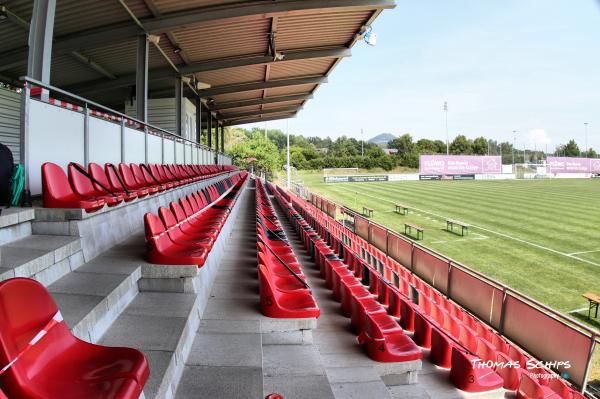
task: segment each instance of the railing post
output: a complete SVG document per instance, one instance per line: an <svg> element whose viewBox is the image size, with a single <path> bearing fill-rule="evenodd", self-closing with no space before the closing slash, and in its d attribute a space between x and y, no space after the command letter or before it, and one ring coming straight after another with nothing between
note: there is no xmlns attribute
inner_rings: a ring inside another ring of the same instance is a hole
<svg viewBox="0 0 600 399"><path fill-rule="evenodd" d="M506 309L506 305L508 293L507 292L506 287L503 287L503 295L501 308L501 312L499 325L498 330L500 334L504 335L504 326Z"/></svg>
<svg viewBox="0 0 600 399"><path fill-rule="evenodd" d="M161 162L164 166L165 163L164 144L164 133L161 132Z"/></svg>
<svg viewBox="0 0 600 399"><path fill-rule="evenodd" d="M90 111L87 103L85 104L84 113L84 152L83 157L84 159L83 164L84 162L84 167L87 167L90 161L89 154L90 147L89 142L89 123Z"/></svg>
<svg viewBox="0 0 600 399"><path fill-rule="evenodd" d="M144 157L145 161L144 163L148 164L148 133L148 128L145 124L144 126L144 148L145 152Z"/></svg>
<svg viewBox="0 0 600 399"><path fill-rule="evenodd" d="M584 373L583 383L580 391L583 395L586 391L587 385L592 364L593 356L595 351L596 343L596 336L593 332L591 337L592 341L589 354Z"/></svg>
<svg viewBox="0 0 600 399"><path fill-rule="evenodd" d="M125 161L125 154L126 156L125 149L125 118L123 117L122 116L121 121L120 135L121 147L121 162L124 163Z"/></svg>
<svg viewBox="0 0 600 399"><path fill-rule="evenodd" d="M20 163L22 164L24 171L24 192L28 201L29 195L29 122L30 100L30 84L26 82L23 89L21 100L20 130Z"/></svg>

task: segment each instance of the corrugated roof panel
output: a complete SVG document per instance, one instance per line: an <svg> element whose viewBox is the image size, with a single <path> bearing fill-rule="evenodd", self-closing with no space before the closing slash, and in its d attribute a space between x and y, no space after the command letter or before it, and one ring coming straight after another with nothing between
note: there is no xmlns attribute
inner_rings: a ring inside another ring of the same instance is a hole
<svg viewBox="0 0 600 399"><path fill-rule="evenodd" d="M346 11L348 12L322 13L315 13L300 15L295 15L279 18L276 40L278 49L283 50L296 49L308 47L341 46L349 44L353 38L358 32L363 24L369 19L373 12L371 11Z"/></svg>
<svg viewBox="0 0 600 399"><path fill-rule="evenodd" d="M272 97L297 94L307 93L312 91L317 85L311 84L305 85L300 85L284 87L267 89L266 91L268 96Z"/></svg>
<svg viewBox="0 0 600 399"><path fill-rule="evenodd" d="M173 34L192 62L231 57L238 57L242 55L264 55L267 50L267 37L270 27L270 19L265 19L260 20L242 21L231 23L220 21L205 24L185 29L174 31Z"/></svg>
<svg viewBox="0 0 600 399"><path fill-rule="evenodd" d="M168 13L196 8L227 4L239 3L239 0L188 0L184 1L178 0L154 0L155 5L157 6L162 13Z"/></svg>
<svg viewBox="0 0 600 399"><path fill-rule="evenodd" d="M215 96L213 98L217 103L222 102L238 101L254 99L258 98L262 98L263 90L256 90L254 91L242 92L236 93L232 93Z"/></svg>
<svg viewBox="0 0 600 399"><path fill-rule="evenodd" d="M199 81L211 84L213 86L222 86L243 83L264 81L265 66L259 65L249 66L232 68L205 72L196 74Z"/></svg>
<svg viewBox="0 0 600 399"><path fill-rule="evenodd" d="M274 103L268 104L263 104L262 107L264 109L276 109L276 108L293 106L297 105L298 106L302 105L303 101L285 101L283 102Z"/></svg>
<svg viewBox="0 0 600 399"><path fill-rule="evenodd" d="M53 56L51 78L51 84L54 86L61 87L85 81L98 79L102 77L99 73L77 60L70 55Z"/></svg>
<svg viewBox="0 0 600 399"><path fill-rule="evenodd" d="M254 105L252 106L247 106L235 108L228 109L220 111L219 112L220 115L235 114L242 112L257 111L261 110L259 105Z"/></svg>
<svg viewBox="0 0 600 399"><path fill-rule="evenodd" d="M270 68L270 80L307 76L325 75L332 66L336 59L316 59L292 61L273 64Z"/></svg>
<svg viewBox="0 0 600 399"><path fill-rule="evenodd" d="M28 40L28 32L20 27L13 24L8 21L3 21L5 22L0 23L0 52L3 52L17 48L27 46ZM2 62L0 59L0 63Z"/></svg>

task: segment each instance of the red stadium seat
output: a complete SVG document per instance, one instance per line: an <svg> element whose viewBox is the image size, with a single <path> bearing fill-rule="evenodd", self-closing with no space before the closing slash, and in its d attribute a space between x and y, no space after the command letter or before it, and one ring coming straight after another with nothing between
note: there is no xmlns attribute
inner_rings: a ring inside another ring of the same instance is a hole
<svg viewBox="0 0 600 399"><path fill-rule="evenodd" d="M30 279L16 278L0 282L0 302L2 306L0 313L0 362L6 364L21 354L17 361L4 373L2 389L8 397L16 399L28 398L95 399L93 398L137 399L142 392L150 372L147 361L142 353L134 349L105 347L88 343L73 336L69 329L59 317L58 308L45 288L39 283ZM43 328L47 329L47 333L26 350L29 344ZM54 318L57 322L51 327L47 323Z"/></svg>
<svg viewBox="0 0 600 399"><path fill-rule="evenodd" d="M68 166L68 176L72 189L78 194L87 197L104 200L109 207L117 205L123 201L123 196L116 194L113 195L103 190L96 189L89 178L79 171L84 169L82 165L74 163L70 163Z"/></svg>
<svg viewBox="0 0 600 399"><path fill-rule="evenodd" d="M474 362L478 359L477 357L466 353L455 347L452 352L450 378L456 387L464 391L473 393L476 392L484 392L502 388L503 384L502 378L491 368L479 362Z"/></svg>
<svg viewBox="0 0 600 399"><path fill-rule="evenodd" d="M105 169L106 175L110 183L110 187L116 191L124 191L126 190L135 195L139 198L145 197L149 195L149 191L144 188L135 188L136 185L132 186L127 184L124 178L117 168L112 164L106 162Z"/></svg>
<svg viewBox="0 0 600 399"><path fill-rule="evenodd" d="M440 367L448 369L451 367L452 351L455 345L456 345L451 338L438 328L433 328L431 332L431 349L429 359L432 363Z"/></svg>
<svg viewBox="0 0 600 399"><path fill-rule="evenodd" d="M366 353L373 360L381 362L403 362L422 359L422 353L409 336L403 334L402 329L394 319L385 313L371 313L366 316L365 332L359 338L359 342L364 345Z"/></svg>
<svg viewBox="0 0 600 399"><path fill-rule="evenodd" d="M526 373L522 373L520 382L516 397L518 399L563 399L557 393L553 391L550 387L541 385L532 377Z"/></svg>
<svg viewBox="0 0 600 399"><path fill-rule="evenodd" d="M130 202L138 197L135 192L125 192L123 187L117 188L112 186L106 173L104 169L99 165L95 163L90 163L88 166L88 171L91 176L99 182L105 187L109 188L112 192L122 197L125 202ZM102 190L102 188L95 183L93 183L95 190Z"/></svg>
<svg viewBox="0 0 600 399"><path fill-rule="evenodd" d="M136 190L143 189L147 191L150 195L158 193L158 188L149 186L143 181L138 181L134 175L130 166L122 162L119 166L119 171L123 181L126 186L127 190Z"/></svg>
<svg viewBox="0 0 600 399"><path fill-rule="evenodd" d="M208 251L206 247L181 245L172 241L168 234L166 234L166 227L159 217L148 212L144 217L146 236L149 249L147 253L149 263L172 265L196 265L200 267L204 265Z"/></svg>
<svg viewBox="0 0 600 399"><path fill-rule="evenodd" d="M60 166L49 162L42 165L42 181L43 203L45 208L76 208L83 209L87 212L94 212L104 207L105 201L102 199L91 198L77 194L72 189L69 183L67 176Z"/></svg>
<svg viewBox="0 0 600 399"><path fill-rule="evenodd" d="M319 317L320 311L315 301L310 292L306 291L302 293L298 292L291 293L282 291L276 288L275 284L267 270L267 266L259 264L259 275L260 297L261 310L264 315L268 317L279 318L314 318Z"/></svg>

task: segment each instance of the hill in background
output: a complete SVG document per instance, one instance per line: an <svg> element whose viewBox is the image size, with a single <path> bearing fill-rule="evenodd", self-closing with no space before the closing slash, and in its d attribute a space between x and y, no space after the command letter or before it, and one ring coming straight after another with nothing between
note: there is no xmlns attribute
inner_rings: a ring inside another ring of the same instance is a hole
<svg viewBox="0 0 600 399"><path fill-rule="evenodd" d="M374 144L381 147L386 148L389 141L393 140L397 137L395 135L388 133L382 133L368 140L368 143Z"/></svg>

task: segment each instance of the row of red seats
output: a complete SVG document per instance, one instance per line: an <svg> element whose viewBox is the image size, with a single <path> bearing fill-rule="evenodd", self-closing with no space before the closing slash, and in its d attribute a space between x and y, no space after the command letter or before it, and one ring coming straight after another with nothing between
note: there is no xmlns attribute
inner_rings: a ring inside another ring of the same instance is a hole
<svg viewBox="0 0 600 399"><path fill-rule="evenodd" d="M106 206L113 206L170 189L235 170L234 166L208 165L189 165L129 164L121 163L118 168L108 162L103 168L97 164L91 162L86 170L82 165L75 163L70 163L68 167L68 177L61 167L51 162L42 164L42 183L44 208L80 208L92 213Z"/></svg>
<svg viewBox="0 0 600 399"><path fill-rule="evenodd" d="M266 316L276 318L319 318L320 310L313 296L302 272L301 267L287 239L263 184L260 179L255 179L256 187L256 208L257 250L261 312Z"/></svg>
<svg viewBox="0 0 600 399"><path fill-rule="evenodd" d="M288 216L303 240L304 245L309 251L326 282L327 287L332 289L334 298L342 304L342 313L351 318L351 325L358 336L359 343L363 345L368 356L375 361L386 362L402 362L418 360L422 358L422 353L409 336L404 334L403 330L396 320L388 314L383 304L377 301L377 297L366 288L357 277L329 246L318 233L282 196L276 188L272 185L275 196L279 202L286 210Z"/></svg>
<svg viewBox="0 0 600 399"><path fill-rule="evenodd" d="M80 340L72 334L60 315L56 304L46 289L35 280L23 278L14 278L0 282L0 367L11 364L2 377L2 387L0 398L23 399L27 398L96 399L137 399L141 395L150 373L149 365L144 355L136 349L100 346Z"/></svg>
<svg viewBox="0 0 600 399"><path fill-rule="evenodd" d="M180 198L178 202L171 202L169 208L163 207L159 208L158 215L146 212L144 219L146 240L148 244L147 259L150 263L173 265L195 265L202 267L244 186L248 176L247 172L243 171L238 174L206 187L201 190Z"/></svg>
<svg viewBox="0 0 600 399"><path fill-rule="evenodd" d="M543 368L527 369L527 362L530 358L514 345L454 303L450 301L412 274L410 282L406 272L396 274L398 281L397 287L393 285L377 270L357 254L359 248L347 245L348 237L353 233L346 231L337 223L324 213L306 203L294 202L322 235L326 236L330 245L340 253L358 278L369 287L369 292L377 297L390 314L398 318L402 327L409 331L414 331L414 341L422 347L431 349L430 356L431 361L441 367L450 368L450 377L458 388L472 392L479 392L503 387L508 390L516 391L519 398L582 398L581 394L573 390L558 376ZM520 367L486 367L474 366L474 360L490 361L494 364L513 364L518 363ZM409 300L409 285L417 289L418 305ZM388 259L375 259L371 262L375 265L386 264ZM337 234L332 234L334 225L338 229ZM347 311L348 304L342 306ZM372 248L367 249L374 252Z"/></svg>

